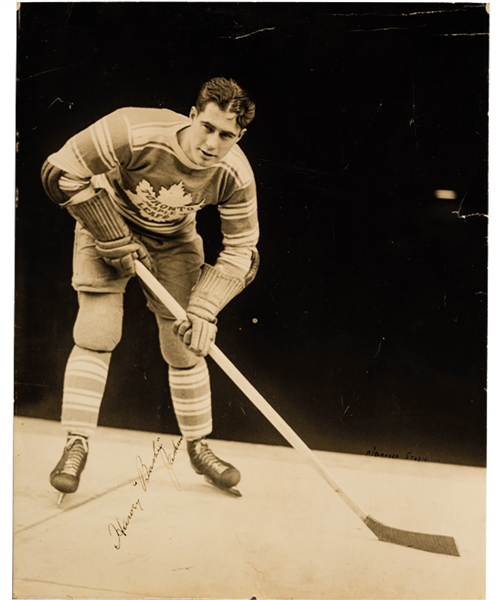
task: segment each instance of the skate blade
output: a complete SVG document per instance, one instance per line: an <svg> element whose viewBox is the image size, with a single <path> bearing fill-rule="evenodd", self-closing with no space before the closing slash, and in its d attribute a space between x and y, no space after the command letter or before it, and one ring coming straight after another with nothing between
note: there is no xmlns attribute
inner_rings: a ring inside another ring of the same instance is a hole
<svg viewBox="0 0 500 600"><path fill-rule="evenodd" d="M217 485L207 477L205 476L204 478L206 482L216 489L233 496L238 497L242 497L242 495L239 490L235 487L229 488L222 487Z"/></svg>
<svg viewBox="0 0 500 600"><path fill-rule="evenodd" d="M66 494L63 491L59 496L57 501L57 505L60 506L61 506L63 500Z"/></svg>

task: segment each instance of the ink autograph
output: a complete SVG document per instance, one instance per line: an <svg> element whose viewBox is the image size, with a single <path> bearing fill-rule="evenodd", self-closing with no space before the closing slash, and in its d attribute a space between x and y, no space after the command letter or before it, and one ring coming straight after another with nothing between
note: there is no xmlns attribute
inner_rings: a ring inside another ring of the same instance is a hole
<svg viewBox="0 0 500 600"><path fill-rule="evenodd" d="M137 508L138 508L142 511L143 509L140 502L140 499L137 499L137 501L133 503L129 512L129 513L122 523L115 517L118 527L114 523L109 523L108 527L108 531L109 535L113 535L112 529L117 537L117 543L113 544L116 549L121 549L121 537L127 535L126 530Z"/></svg>
<svg viewBox="0 0 500 600"><path fill-rule="evenodd" d="M400 458L398 454L385 453L377 451L376 445L375 447L374 445L373 450L367 450L366 455L377 457L393 458L397 459ZM429 460L425 457L415 456L412 452L407 452L404 458L406 460L410 460L420 462L426 462Z"/></svg>
<svg viewBox="0 0 500 600"><path fill-rule="evenodd" d="M182 436L176 444L172 439L173 450L173 454L168 454L163 446L160 442L159 436L156 440L153 440L153 458L149 467L144 464L140 456L137 456L136 463L140 483L143 490L147 492L147 484L148 484L158 456L161 455L163 461L170 475L172 482L177 490L180 491L181 487L175 474L172 467L180 445L182 441ZM133 486L137 486L137 482L134 482ZM159 446L155 446L158 441Z"/></svg>
<svg viewBox="0 0 500 600"><path fill-rule="evenodd" d="M175 443L172 439L173 453L167 453L159 437L153 441L153 457L149 467L143 462L140 456L136 456L136 466L138 474L138 479L144 492L147 492L147 486L150 480L157 459L160 454L164 464L169 472L172 482L177 491L181 490L180 484L173 470L173 464L182 441L182 437ZM112 523L108 523L108 532L110 536L116 535L116 542L113 546L117 549L121 549L121 537L126 536L126 531L137 509L143 510L139 497L131 506L130 510L126 518L121 522L115 516L116 524ZM132 485L137 486L137 480Z"/></svg>

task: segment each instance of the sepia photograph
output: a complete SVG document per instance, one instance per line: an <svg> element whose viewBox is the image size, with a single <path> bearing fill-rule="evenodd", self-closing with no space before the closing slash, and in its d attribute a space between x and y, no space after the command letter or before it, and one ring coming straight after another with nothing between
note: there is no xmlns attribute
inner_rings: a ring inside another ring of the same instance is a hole
<svg viewBox="0 0 500 600"><path fill-rule="evenodd" d="M420 600L480 600L486 598L488 366L488 352L490 7L486 3L234 2L20 2L16 10L14 329L12 540L12 597L21 599Z"/></svg>

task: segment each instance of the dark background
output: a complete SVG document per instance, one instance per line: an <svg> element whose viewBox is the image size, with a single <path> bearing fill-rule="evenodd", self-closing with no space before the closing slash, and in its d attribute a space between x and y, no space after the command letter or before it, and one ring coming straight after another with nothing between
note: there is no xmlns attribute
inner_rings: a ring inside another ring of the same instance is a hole
<svg viewBox="0 0 500 600"><path fill-rule="evenodd" d="M163 106L187 114L203 81L217 75L233 77L251 92L257 104L257 117L241 143L257 178L261 232L261 268L254 283L222 312L217 343L311 448L365 454L370 451L432 461L484 466L486 458L487 205L488 178L488 15L483 4L278 3L139 3L23 3L19 12L17 113L18 151L17 160L15 414L59 420L64 365L72 346L72 327L78 305L70 284L73 219L46 198L38 175L44 159L72 135L119 106ZM100 417L100 425L177 433L153 316L148 312L137 280L128 288L123 340L115 351ZM282 445L284 440L211 360L216 438ZM217 211L206 210L199 215L199 231L205 238L208 263L214 261L220 248ZM455 189L457 200L437 200L434 189Z"/></svg>

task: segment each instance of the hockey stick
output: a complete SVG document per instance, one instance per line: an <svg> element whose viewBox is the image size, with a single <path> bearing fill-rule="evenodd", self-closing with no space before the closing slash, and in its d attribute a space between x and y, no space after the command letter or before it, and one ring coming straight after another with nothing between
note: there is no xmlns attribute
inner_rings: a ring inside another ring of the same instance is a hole
<svg viewBox="0 0 500 600"><path fill-rule="evenodd" d="M338 485L324 466L312 451L240 372L215 344L212 344L209 354L219 366L281 434L322 477L330 486L374 534L381 541L430 552L454 556L460 556L454 538L449 536L419 533L395 528L387 526L367 515L362 510ZM177 319L183 320L187 317L185 311L143 264L136 260L135 264L137 275Z"/></svg>

